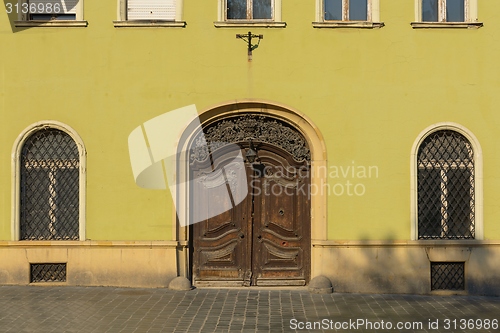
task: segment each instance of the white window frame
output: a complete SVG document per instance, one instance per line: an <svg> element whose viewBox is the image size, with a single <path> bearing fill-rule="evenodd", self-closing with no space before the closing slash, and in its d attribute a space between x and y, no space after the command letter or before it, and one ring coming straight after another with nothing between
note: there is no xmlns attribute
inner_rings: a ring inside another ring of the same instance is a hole
<svg viewBox="0 0 500 333"><path fill-rule="evenodd" d="M428 242L432 240L419 240L418 237L418 157L418 150L423 141L430 135L435 132L445 130L449 130L454 131L464 136L472 146L474 157L474 219L475 239L466 241L479 241L484 239L483 222L483 168L482 149L477 139L470 130L459 124L451 122L440 122L432 125L423 130L417 137L412 147L410 158L410 166L411 184L410 188L411 212L410 220L411 222L411 240ZM464 242L458 238L457 240L434 240L440 242Z"/></svg>
<svg viewBox="0 0 500 333"><path fill-rule="evenodd" d="M218 10L217 21L213 23L215 27L235 27L233 26L242 27L286 27L286 23L282 21L282 0L271 0L272 12L272 19L232 19L228 20L226 14L227 0L218 0Z"/></svg>
<svg viewBox="0 0 500 333"><path fill-rule="evenodd" d="M12 200L11 223L11 239L14 241L20 241L20 195L21 191L20 186L21 152L26 141L31 135L40 130L46 128L51 128L60 130L69 135L74 141L77 146L79 154L79 232L79 241L85 241L86 237L85 229L86 221L86 156L86 150L83 142L81 138L75 130L69 126L60 122L51 120L47 120L38 122L29 126L16 138L12 151L12 171L11 196ZM43 240L42 242L53 242L53 240Z"/></svg>
<svg viewBox="0 0 500 333"><path fill-rule="evenodd" d="M18 17L18 21L15 21L15 27L58 27L62 26L81 27L86 27L88 24L88 22L84 20L83 12L84 14L84 0L79 0L76 6L76 15L75 20L42 20L44 21L36 20L29 20L29 13L25 13L21 10L19 10ZM27 4L29 5L29 0L18 0L19 9Z"/></svg>
<svg viewBox="0 0 500 333"><path fill-rule="evenodd" d="M422 0L414 0L415 12L415 20L411 24L413 28L478 28L483 26L483 23L478 21L478 9L477 0L464 0L464 22L446 22L446 0L438 0L438 22L426 22L422 21Z"/></svg>
<svg viewBox="0 0 500 333"><path fill-rule="evenodd" d="M161 20L128 20L127 15L127 0L117 0L117 20L113 22L115 27L185 27L186 23L183 19L183 0L176 0L176 9L175 18L173 21Z"/></svg>
<svg viewBox="0 0 500 333"><path fill-rule="evenodd" d="M380 0L367 0L367 21L349 21L349 13L348 9L350 0L342 0L342 15L343 17L341 21L325 20L324 13L324 0L316 0L316 5L315 22L313 22L313 27L318 28L379 28L384 26L384 22L380 22Z"/></svg>

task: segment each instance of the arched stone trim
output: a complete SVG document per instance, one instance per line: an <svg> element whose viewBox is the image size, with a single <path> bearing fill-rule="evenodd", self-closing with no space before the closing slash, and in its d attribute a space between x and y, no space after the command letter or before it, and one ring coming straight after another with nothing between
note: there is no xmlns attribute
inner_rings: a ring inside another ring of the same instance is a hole
<svg viewBox="0 0 500 333"><path fill-rule="evenodd" d="M86 200L86 150L83 141L76 131L72 127L60 122L52 120L45 120L30 125L22 131L16 139L14 143L11 155L12 176L11 189L12 204L11 205L11 239L17 242L20 238L20 157L22 149L27 139L37 131L48 128L57 129L64 132L70 136L77 146L80 160L79 163L79 240L84 242L86 235L85 236Z"/></svg>
<svg viewBox="0 0 500 333"><path fill-rule="evenodd" d="M410 185L411 195L411 240L418 240L418 198L417 193L418 189L417 178L418 169L417 168L418 150L423 141L430 135L438 131L445 130L449 130L454 131L462 135L469 141L473 149L474 157L475 203L475 240L481 240L484 238L483 223L483 167L482 150L479 142L472 132L465 127L459 124L451 122L441 122L429 126L418 135L411 149L410 163L411 187Z"/></svg>
<svg viewBox="0 0 500 333"><path fill-rule="evenodd" d="M315 241L327 240L327 193L325 189L327 185L327 162L326 147L322 136L319 130L306 115L283 105L264 101L243 100L224 103L199 112L199 121L195 121L187 126L178 142L179 161L176 175L178 187L175 199L178 214L184 214L181 218L186 221L189 219L187 206L189 196L187 183L189 158L187 151L193 138L199 131L199 123L203 126L210 124L231 116L248 113L276 119L290 125L304 137L310 150L311 176L311 186L313 190L311 194L311 244L314 245ZM187 227L180 227L178 224L174 226L173 233L174 238L187 247L179 260L180 275L188 276L189 264L187 246L189 242L189 231ZM314 256L311 265L311 276L315 276L314 267Z"/></svg>

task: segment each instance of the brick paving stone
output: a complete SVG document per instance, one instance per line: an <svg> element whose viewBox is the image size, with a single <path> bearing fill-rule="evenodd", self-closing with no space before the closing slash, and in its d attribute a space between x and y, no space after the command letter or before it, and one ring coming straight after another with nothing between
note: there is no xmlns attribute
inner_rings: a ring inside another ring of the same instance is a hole
<svg viewBox="0 0 500 333"><path fill-rule="evenodd" d="M64 287L0 286L0 333L45 332L55 333L90 332L154 333L201 332L321 332L325 331L354 332L500 332L500 329L461 329L460 320L491 320L500 321L500 298L472 296L371 295L334 293L325 295L310 294L303 288L284 290L267 288L217 289L197 289L185 292L162 289L143 289L100 287ZM422 325L406 329L388 328L375 329L383 322L395 325L399 322L409 325ZM304 325L311 324L311 329L293 330L291 324ZM361 325L335 329L336 325L350 325L354 322ZM428 325L437 321L439 326L436 330ZM445 330L446 318L451 326Z"/></svg>

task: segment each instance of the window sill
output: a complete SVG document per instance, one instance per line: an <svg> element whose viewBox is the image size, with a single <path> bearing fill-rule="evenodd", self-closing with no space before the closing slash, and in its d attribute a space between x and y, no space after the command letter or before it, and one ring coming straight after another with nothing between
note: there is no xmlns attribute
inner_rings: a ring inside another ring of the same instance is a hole
<svg viewBox="0 0 500 333"><path fill-rule="evenodd" d="M120 28L123 27L179 27L184 28L188 24L184 21L145 21L137 20L135 21L113 21L114 27Z"/></svg>
<svg viewBox="0 0 500 333"><path fill-rule="evenodd" d="M500 246L500 240L423 240L367 240L363 241L357 240L316 240L312 239L312 246L320 248L341 247L434 247L438 248L467 247Z"/></svg>
<svg viewBox="0 0 500 333"><path fill-rule="evenodd" d="M477 29L483 26L483 22L411 22L411 24L412 28L417 29L423 29L430 28L434 29L439 28L459 28L463 29L466 28L473 29Z"/></svg>
<svg viewBox="0 0 500 333"><path fill-rule="evenodd" d="M30 282L29 285L32 286L52 286L56 287L61 286L67 286L69 282L65 281L64 282L58 281L48 281L46 282Z"/></svg>
<svg viewBox="0 0 500 333"><path fill-rule="evenodd" d="M363 28L367 29L380 28L385 26L386 25L382 22L378 22L358 21L331 21L327 22L314 22L312 23L314 28Z"/></svg>
<svg viewBox="0 0 500 333"><path fill-rule="evenodd" d="M33 21L15 21L14 23L16 27L87 27L88 25L88 21L63 20L41 21L35 20L31 20Z"/></svg>
<svg viewBox="0 0 500 333"><path fill-rule="evenodd" d="M30 248L35 247L79 247L83 246L100 247L149 247L147 248L156 247L163 247L167 248L174 247L187 247L188 243L185 241L105 241L87 240L83 241L73 240L75 241L67 240L21 240L17 241L0 241L0 249L8 247Z"/></svg>
<svg viewBox="0 0 500 333"><path fill-rule="evenodd" d="M430 295L437 296L465 296L469 295L467 291L465 290L432 290L430 293Z"/></svg>
<svg viewBox="0 0 500 333"><path fill-rule="evenodd" d="M285 28L286 26L286 22L282 22L260 21L249 21L244 20L240 21L218 21L214 22L214 26L218 28L223 28L234 27L239 28L246 27L253 28L251 27L274 28Z"/></svg>

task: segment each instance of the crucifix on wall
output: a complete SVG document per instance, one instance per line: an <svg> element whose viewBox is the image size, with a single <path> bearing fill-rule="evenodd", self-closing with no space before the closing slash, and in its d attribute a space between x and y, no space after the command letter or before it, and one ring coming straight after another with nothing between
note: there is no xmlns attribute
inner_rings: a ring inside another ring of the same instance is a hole
<svg viewBox="0 0 500 333"><path fill-rule="evenodd" d="M259 45L262 38L263 40L263 35L257 35L253 34L250 32L246 33L248 34L236 34L236 38L244 40L247 43L248 47L247 46L248 52L248 61L252 61L252 51L256 49ZM258 40L256 44L252 44L252 39L256 39Z"/></svg>

